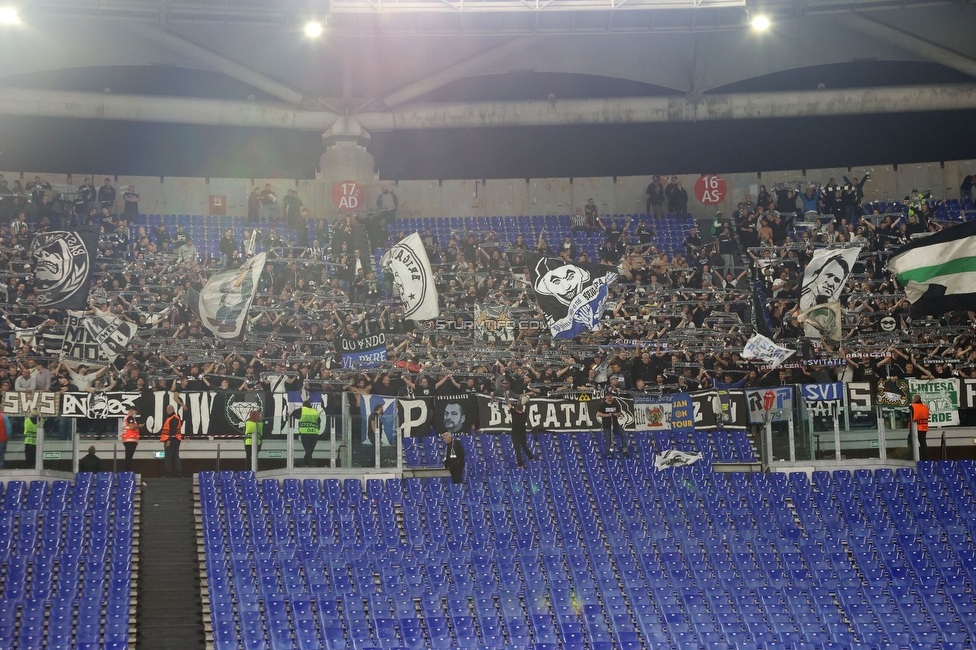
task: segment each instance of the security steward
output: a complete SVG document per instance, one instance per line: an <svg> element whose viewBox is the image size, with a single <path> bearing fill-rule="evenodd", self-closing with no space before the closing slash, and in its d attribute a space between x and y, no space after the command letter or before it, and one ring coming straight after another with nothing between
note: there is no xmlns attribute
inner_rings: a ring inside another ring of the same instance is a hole
<svg viewBox="0 0 976 650"><path fill-rule="evenodd" d="M252 410L247 421L245 422L244 439L246 466L247 470L252 470L252 445L256 446L257 453L259 453L263 440L263 423L259 410Z"/></svg>
<svg viewBox="0 0 976 650"><path fill-rule="evenodd" d="M144 427L145 425L139 422L137 409L131 406L127 414L124 419L124 429L122 435L122 440L125 451L124 471L128 472L132 470L132 462L140 437L139 429Z"/></svg>
<svg viewBox="0 0 976 650"><path fill-rule="evenodd" d="M36 465L36 451L38 426L40 422L39 412L35 409L31 413L24 421L24 451L26 464L28 469L34 469Z"/></svg>
<svg viewBox="0 0 976 650"><path fill-rule="evenodd" d="M923 402L919 394L915 394L912 398L912 402L909 406L909 414L910 422L915 424L916 433L919 447L919 460L927 460L927 448L926 439L930 414L929 409Z"/></svg>
<svg viewBox="0 0 976 650"><path fill-rule="evenodd" d="M179 478L183 477L179 453L181 443L183 439L182 426L183 424L173 404L169 404L166 409L167 415L163 423L160 439L164 446L164 468L166 477Z"/></svg>
<svg viewBox="0 0 976 650"><path fill-rule="evenodd" d="M304 467L314 467L313 453L320 433L320 415L317 409L313 408L310 401L307 400L303 402L302 407L293 412L292 416L298 419L298 430L305 452L303 464Z"/></svg>

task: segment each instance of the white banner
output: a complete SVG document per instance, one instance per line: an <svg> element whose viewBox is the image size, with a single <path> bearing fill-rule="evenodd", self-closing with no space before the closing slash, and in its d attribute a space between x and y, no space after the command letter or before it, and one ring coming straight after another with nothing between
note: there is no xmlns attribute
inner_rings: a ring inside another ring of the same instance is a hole
<svg viewBox="0 0 976 650"><path fill-rule="evenodd" d="M749 411L749 421L753 424L763 424L767 422L783 422L788 421L792 418L793 400L793 386L781 386L759 389L749 389L745 390Z"/></svg>
<svg viewBox="0 0 976 650"><path fill-rule="evenodd" d="M702 458L702 453L683 452L675 449L669 449L656 455L654 461L655 470L659 471L670 468L690 465L698 461Z"/></svg>
<svg viewBox="0 0 976 650"><path fill-rule="evenodd" d="M56 417L59 412L61 397L60 393L54 392L28 391L24 392L8 391L3 394L2 401L2 413L8 416L26 416L31 414L36 408L42 417Z"/></svg>
<svg viewBox="0 0 976 650"><path fill-rule="evenodd" d="M791 350L787 348L779 346L767 337L757 333L747 342L743 349L742 356L745 359L757 358L767 363L774 369L795 353L795 350Z"/></svg>
<svg viewBox="0 0 976 650"><path fill-rule="evenodd" d="M958 426L960 422L959 417L959 406L960 384L959 379L943 379L921 380L909 378L909 389L911 394L919 394L924 404L928 407L930 412L929 419L930 426Z"/></svg>
<svg viewBox="0 0 976 650"><path fill-rule="evenodd" d="M654 430L671 430L671 417L673 405L673 400L669 398L651 398L634 396L634 414L636 427L639 431L643 429Z"/></svg>
<svg viewBox="0 0 976 650"><path fill-rule="evenodd" d="M419 321L433 319L439 316L438 298L433 274L427 254L419 234L415 232L403 239L384 255L380 262L386 273L392 273L394 285L404 306L403 319Z"/></svg>

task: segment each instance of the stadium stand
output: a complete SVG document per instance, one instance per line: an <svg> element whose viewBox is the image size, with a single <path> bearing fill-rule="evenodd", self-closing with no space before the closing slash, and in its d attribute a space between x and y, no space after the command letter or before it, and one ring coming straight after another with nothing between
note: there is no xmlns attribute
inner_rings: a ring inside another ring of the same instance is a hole
<svg viewBox="0 0 976 650"><path fill-rule="evenodd" d="M67 481L8 481L3 488L2 508L0 512L0 566L2 570L2 594L0 604L0 647L22 650L124 650L135 642L136 576L138 565L138 540L135 533L140 501L133 473L79 473L72 484Z"/></svg>
<svg viewBox="0 0 976 650"><path fill-rule="evenodd" d="M467 483L457 486L438 479L257 480L250 472L205 472L198 475L204 575L209 586L208 616L214 648L277 649L304 648L487 648L576 649L701 648L755 650L855 650L901 648L952 650L969 647L976 632L976 601L973 597L976 467L972 461L919 463L918 469L889 469L782 474L715 473L707 462L655 472L652 453L660 443L647 433L637 435L638 455L605 461L600 437L563 434L539 436L542 459L519 471L510 471L513 452L508 437L463 436L469 455Z"/></svg>

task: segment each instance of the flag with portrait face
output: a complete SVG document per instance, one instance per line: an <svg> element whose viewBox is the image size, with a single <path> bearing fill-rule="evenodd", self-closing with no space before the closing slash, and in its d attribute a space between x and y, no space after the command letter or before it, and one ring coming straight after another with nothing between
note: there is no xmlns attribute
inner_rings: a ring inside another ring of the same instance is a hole
<svg viewBox="0 0 976 650"><path fill-rule="evenodd" d="M583 332L600 329L600 321L606 309L610 284L617 280L618 274L615 267L569 261L557 258L541 257L528 263L529 280L535 292L539 307L544 314L553 338L573 338Z"/></svg>
<svg viewBox="0 0 976 650"><path fill-rule="evenodd" d="M816 306L839 301L846 282L861 250L859 246L844 248L821 248L816 250L805 268L801 286L800 305L801 310L807 310ZM805 323L805 335L812 338L820 338L824 335L822 328L817 328L811 323Z"/></svg>
<svg viewBox="0 0 976 650"><path fill-rule="evenodd" d="M264 268L267 254L263 252L244 262L239 268L225 269L213 275L199 293L193 292L189 294L190 306L194 308L205 328L212 332L216 337L224 339L233 339L241 336L247 321L248 311L257 290L260 276Z"/></svg>

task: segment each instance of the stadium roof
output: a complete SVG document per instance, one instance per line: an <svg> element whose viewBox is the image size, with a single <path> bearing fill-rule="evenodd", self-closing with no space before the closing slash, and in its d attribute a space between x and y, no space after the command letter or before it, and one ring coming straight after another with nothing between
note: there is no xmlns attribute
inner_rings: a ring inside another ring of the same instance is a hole
<svg viewBox="0 0 976 650"><path fill-rule="evenodd" d="M34 0L18 8L22 24L0 26L0 114L29 116L33 123L4 118L0 124L36 124L50 131L72 126L72 118L181 123L212 127L282 128L324 131L340 116L349 116L370 133L382 174L396 177L381 152L403 147L434 147L449 131L471 129L482 132L462 135L470 141L495 137L484 129L532 130L561 138L603 129L603 136L625 140L680 122L757 118L774 131L784 127L763 119L939 112L945 124L971 122L970 111L976 108L976 7L969 4L826 1L746 3L739 0L490 0L450 0L295 2L243 0L169 2L162 0ZM305 36L304 27L312 19L327 25L319 38ZM209 105L165 101L168 96L217 100ZM751 28L752 19L768 15L772 26L763 32ZM419 172L416 177L444 177L449 174Z"/></svg>

